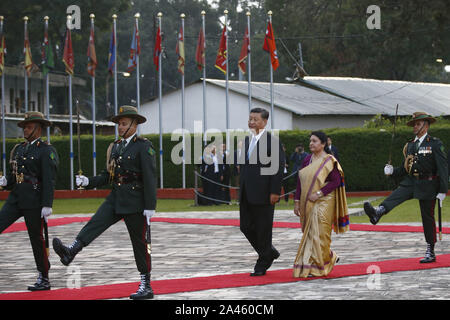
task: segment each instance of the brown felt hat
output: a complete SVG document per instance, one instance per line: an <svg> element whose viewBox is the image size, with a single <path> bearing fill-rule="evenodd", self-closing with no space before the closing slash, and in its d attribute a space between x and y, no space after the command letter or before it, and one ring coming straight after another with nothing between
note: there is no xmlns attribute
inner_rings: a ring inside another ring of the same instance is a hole
<svg viewBox="0 0 450 320"><path fill-rule="evenodd" d="M17 123L18 127L24 128L24 127L27 123L34 122L39 122L45 128L51 126L51 122L47 120L41 112L34 111L30 111L30 112L25 113L24 120L21 121Z"/></svg>
<svg viewBox="0 0 450 320"><path fill-rule="evenodd" d="M424 112L414 112L411 120L407 122L407 125L413 127L415 122L415 121L422 120L428 120L430 124L436 122L436 119L432 116Z"/></svg>
<svg viewBox="0 0 450 320"><path fill-rule="evenodd" d="M118 115L111 117L111 121L115 123L118 123L120 118L124 117L133 118L137 119L138 124L144 123L148 120L143 116L138 114L137 108L132 106L120 106Z"/></svg>

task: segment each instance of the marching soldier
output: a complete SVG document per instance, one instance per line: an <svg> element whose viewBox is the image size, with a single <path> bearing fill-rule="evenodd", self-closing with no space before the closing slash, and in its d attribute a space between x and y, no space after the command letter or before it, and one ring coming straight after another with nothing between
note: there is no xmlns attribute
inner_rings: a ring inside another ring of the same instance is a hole
<svg viewBox="0 0 450 320"><path fill-rule="evenodd" d="M76 176L76 185L88 188L94 188L111 183L113 188L110 194L94 215L78 234L74 242L70 246L66 246L56 237L53 241L53 247L64 265L69 265L78 253L100 235L109 227L122 219L125 221L131 240L137 268L141 275L141 283L136 293L131 295L130 299L153 299L153 293L150 283L151 262L150 249L148 251L145 236L150 227L150 219L155 212L156 204L156 170L155 153L151 141L137 136L136 131L139 124L146 122L146 118L138 114L137 109L130 106L124 106L119 109L119 114L111 119L117 124L119 133L122 138L109 146L107 153L107 169L97 176L88 178L82 175Z"/></svg>
<svg viewBox="0 0 450 320"><path fill-rule="evenodd" d="M56 173L59 160L57 153L54 147L41 140L41 135L44 129L52 124L39 112L26 112L24 120L19 122L18 126L23 129L25 142L16 145L10 153L10 169L7 175L0 177L0 186L11 191L0 212L0 234L18 219L24 216L39 276L35 284L27 288L32 291L50 290L49 274L50 264L48 257L48 247L44 241L43 230L49 216L52 212Z"/></svg>
<svg viewBox="0 0 450 320"><path fill-rule="evenodd" d="M407 125L413 127L413 131L416 137L404 146L403 153L405 158L404 165L398 168L394 168L390 165L386 165L384 171L386 175L399 176L397 177L405 176L396 190L377 207L372 207L367 201L364 205L365 212L370 218L371 223L375 225L379 221L381 217L389 212L395 207L407 200L414 198L419 200L423 226L427 248L425 256L419 263L428 263L436 261L434 250L434 246L436 241L436 227L434 213L435 204L437 198L442 203L445 198L448 188L448 168L447 161L442 142L437 138L431 136L427 133L430 126L436 119L424 112L415 112Z"/></svg>

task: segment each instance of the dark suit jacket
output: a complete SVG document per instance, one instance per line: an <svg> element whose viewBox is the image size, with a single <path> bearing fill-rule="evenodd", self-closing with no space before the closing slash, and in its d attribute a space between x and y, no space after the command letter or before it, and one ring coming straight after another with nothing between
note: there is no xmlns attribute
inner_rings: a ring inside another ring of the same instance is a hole
<svg viewBox="0 0 450 320"><path fill-rule="evenodd" d="M240 201L245 191L247 201L251 204L264 205L270 205L270 194L280 194L281 191L284 167L284 159L282 147L280 141L265 130L249 158L247 157L250 141L249 137L246 137L244 145L245 151L240 154L245 157L245 164L240 165ZM275 173L268 175L261 174L262 169L271 167L271 165L275 167ZM262 157L266 156L271 160L267 164Z"/></svg>
<svg viewBox="0 0 450 320"><path fill-rule="evenodd" d="M339 162L338 148L333 145L331 145L331 153Z"/></svg>

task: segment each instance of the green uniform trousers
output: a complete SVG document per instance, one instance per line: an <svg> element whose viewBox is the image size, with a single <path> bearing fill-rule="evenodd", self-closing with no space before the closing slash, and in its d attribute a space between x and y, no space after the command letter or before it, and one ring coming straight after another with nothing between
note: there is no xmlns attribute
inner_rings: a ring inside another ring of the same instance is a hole
<svg viewBox="0 0 450 320"><path fill-rule="evenodd" d="M111 226L124 218L124 220L129 233L132 244L135 259L138 271L142 274L151 272L151 257L147 250L146 236L147 224L145 216L141 213L120 215L115 213L114 205L109 201L105 201L99 208L95 214L90 220L82 229L76 238L85 246L88 246L91 242L99 236Z"/></svg>

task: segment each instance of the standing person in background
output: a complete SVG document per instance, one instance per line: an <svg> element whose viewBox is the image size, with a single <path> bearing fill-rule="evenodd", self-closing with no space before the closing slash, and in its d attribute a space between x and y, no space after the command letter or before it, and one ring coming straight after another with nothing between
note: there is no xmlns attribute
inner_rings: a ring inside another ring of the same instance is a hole
<svg viewBox="0 0 450 320"><path fill-rule="evenodd" d="M285 202L288 203L289 199L290 185L290 179L287 179L285 178L289 176L289 170L288 172L289 164L289 160L287 156L285 144L282 144L282 148L283 152L282 155L284 159L285 164L283 172L283 179L282 183L284 195Z"/></svg>
<svg viewBox="0 0 450 320"><path fill-rule="evenodd" d="M239 140L237 145L237 149L234 152L234 161L233 172L233 176L235 176L235 186L239 186L240 165L239 160L240 159L242 159L243 145L243 141L241 140Z"/></svg>
<svg viewBox="0 0 450 320"><path fill-rule="evenodd" d="M331 154L339 161L338 148L336 146L332 145L332 140L330 136L328 136L327 143L328 152Z"/></svg>
<svg viewBox="0 0 450 320"><path fill-rule="evenodd" d="M231 200L230 195L230 188L228 187L230 184L231 175L231 171L230 164L227 163L228 150L227 149L226 144L222 144L222 147L221 151L219 155L222 159L222 164L219 165L221 166L222 178L221 184L226 185L224 186L220 186L220 191L221 196L220 199L225 202L227 202L230 204Z"/></svg>
<svg viewBox="0 0 450 320"><path fill-rule="evenodd" d="M290 161L292 164L292 173L297 172L300 170L302 164L305 157L309 155L308 153L304 151L304 148L302 144L298 144L295 148L295 151L291 154Z"/></svg>

